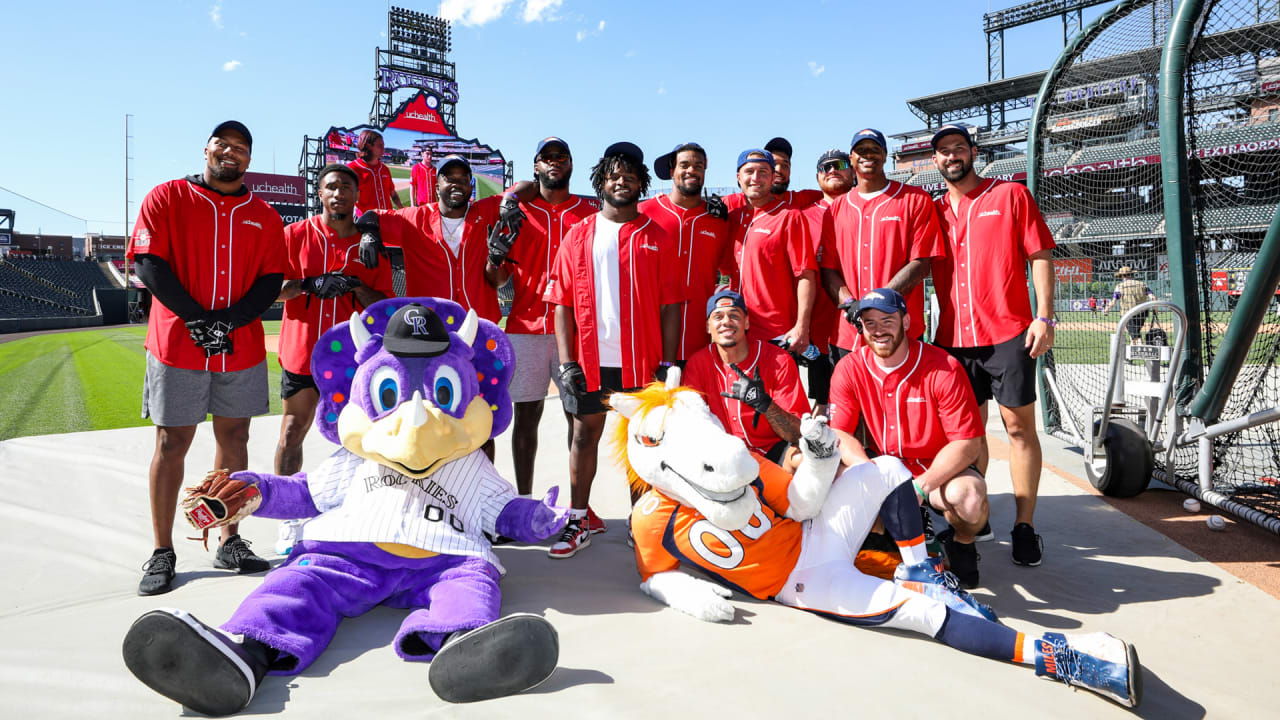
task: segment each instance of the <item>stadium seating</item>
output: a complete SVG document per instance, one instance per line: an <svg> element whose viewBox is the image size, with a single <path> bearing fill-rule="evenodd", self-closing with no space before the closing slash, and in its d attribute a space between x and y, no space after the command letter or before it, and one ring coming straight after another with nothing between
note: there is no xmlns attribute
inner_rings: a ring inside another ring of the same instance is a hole
<svg viewBox="0 0 1280 720"><path fill-rule="evenodd" d="M94 288L112 288L113 284L96 263L89 262L19 258L0 259L0 289L4 289L4 302L0 306L0 317L30 317L91 316L97 313L93 296Z"/></svg>
<svg viewBox="0 0 1280 720"><path fill-rule="evenodd" d="M1073 165L1085 164L1133 157L1141 157L1160 154L1159 138L1147 138L1140 140L1114 143L1092 146L1084 148L1069 162Z"/></svg>
<svg viewBox="0 0 1280 720"><path fill-rule="evenodd" d="M1264 123L1214 130L1202 131L1198 133L1196 145L1201 148L1210 148L1233 144L1272 139L1280 137L1280 123Z"/></svg>
<svg viewBox="0 0 1280 720"><path fill-rule="evenodd" d="M1083 238L1116 237L1138 237L1155 235L1163 222L1163 215L1151 213L1147 214L1102 218L1096 218L1088 221L1083 230L1078 233L1076 237Z"/></svg>
<svg viewBox="0 0 1280 720"><path fill-rule="evenodd" d="M1205 227L1212 229L1255 229L1264 228L1269 225L1276 211L1276 205L1248 205L1236 207L1224 207L1210 208L1204 211L1204 218Z"/></svg>
<svg viewBox="0 0 1280 720"><path fill-rule="evenodd" d="M945 182L942 176L936 169L927 169L915 174L908 183L915 186L922 186L928 184Z"/></svg>
<svg viewBox="0 0 1280 720"><path fill-rule="evenodd" d="M907 170L886 172L886 175L889 180L895 181L903 183L907 183L915 172L909 169Z"/></svg>
<svg viewBox="0 0 1280 720"><path fill-rule="evenodd" d="M1055 237L1062 238L1068 237L1071 233L1071 229L1075 222L1075 217L1069 216L1054 216L1045 218L1048 228Z"/></svg>

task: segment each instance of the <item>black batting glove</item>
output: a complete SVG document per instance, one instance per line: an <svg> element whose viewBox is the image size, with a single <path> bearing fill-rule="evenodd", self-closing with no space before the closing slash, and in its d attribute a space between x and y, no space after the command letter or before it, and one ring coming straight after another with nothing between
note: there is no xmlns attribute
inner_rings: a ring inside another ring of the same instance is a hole
<svg viewBox="0 0 1280 720"><path fill-rule="evenodd" d="M303 278L301 287L303 291L322 300L335 298L350 292L361 285L360 279L337 272L332 272L325 274Z"/></svg>
<svg viewBox="0 0 1280 720"><path fill-rule="evenodd" d="M208 317L190 321L185 324L194 343L204 350L206 357L211 357L218 354L230 354L234 351L230 337L232 329L231 323L224 319L215 319L214 314L221 312L224 316L226 311L214 311Z"/></svg>
<svg viewBox="0 0 1280 720"><path fill-rule="evenodd" d="M559 365L559 375L561 384L565 391L576 397L582 397L588 394L587 380L584 371L578 362L570 361Z"/></svg>
<svg viewBox="0 0 1280 720"><path fill-rule="evenodd" d="M509 260L508 255L518 236L523 216L523 213L514 218L514 222L509 222L506 218L502 218L491 230L487 239L487 243L489 256L488 261L495 267L499 267L505 262L515 262ZM516 212L520 212L517 207Z"/></svg>
<svg viewBox="0 0 1280 720"><path fill-rule="evenodd" d="M361 234L359 246L359 260L368 268L373 269L377 267L379 262L379 256L384 256L388 254L380 236L379 220L375 212L365 212L357 219L356 226Z"/></svg>
<svg viewBox="0 0 1280 720"><path fill-rule="evenodd" d="M739 377L731 384L730 392L721 392L722 397L734 399L750 407L755 411L752 424L753 428L757 427L760 415L766 412L772 404L772 400L765 388L757 365L752 376L748 376L735 364L729 365Z"/></svg>
<svg viewBox="0 0 1280 720"><path fill-rule="evenodd" d="M851 298L837 305L838 310L842 311L847 322L855 327L860 334L861 332L861 324L857 314L859 304L857 300Z"/></svg>
<svg viewBox="0 0 1280 720"><path fill-rule="evenodd" d="M723 220L728 220L728 209L722 197L717 194L712 194L706 198L707 212L711 217Z"/></svg>

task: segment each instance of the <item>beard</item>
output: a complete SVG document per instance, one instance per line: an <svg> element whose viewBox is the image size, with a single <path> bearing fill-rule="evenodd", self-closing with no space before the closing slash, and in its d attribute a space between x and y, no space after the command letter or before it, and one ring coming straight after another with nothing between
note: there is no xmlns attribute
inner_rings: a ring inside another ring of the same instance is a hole
<svg viewBox="0 0 1280 720"><path fill-rule="evenodd" d="M240 169L225 168L220 165L213 165L209 168L213 178L220 182L233 182L241 179L244 175L244 171Z"/></svg>
<svg viewBox="0 0 1280 720"><path fill-rule="evenodd" d="M330 212L330 218L337 221L345 221L350 217L350 213L344 212Z"/></svg>
<svg viewBox="0 0 1280 720"><path fill-rule="evenodd" d="M455 198L451 195L446 195L441 197L440 201L443 206L449 209L454 210L466 208L469 203L467 197Z"/></svg>
<svg viewBox="0 0 1280 720"><path fill-rule="evenodd" d="M566 171L559 180L554 180L550 178L545 174L535 171L535 177L540 187L550 190L561 190L567 188L570 182L571 172Z"/></svg>
<svg viewBox="0 0 1280 720"><path fill-rule="evenodd" d="M687 197L695 197L700 195L704 186L704 182L700 179L688 179L682 184L677 184L674 186L677 192Z"/></svg>
<svg viewBox="0 0 1280 720"><path fill-rule="evenodd" d="M899 327L896 333L892 334L890 346L887 348L883 348L864 337L874 354L881 358L887 358L891 356L898 350L905 340L905 329Z"/></svg>
<svg viewBox="0 0 1280 720"><path fill-rule="evenodd" d="M639 192L632 194L613 194L605 193L602 199L612 207L617 208L624 208L637 204Z"/></svg>
<svg viewBox="0 0 1280 720"><path fill-rule="evenodd" d="M963 179L972 172L973 166L971 161L959 160L959 168L954 168L945 166L940 172L946 180L953 182Z"/></svg>
<svg viewBox="0 0 1280 720"><path fill-rule="evenodd" d="M823 192L830 195L841 195L850 191L853 187L853 182L848 182L842 177L838 176L833 180L825 180L819 184Z"/></svg>

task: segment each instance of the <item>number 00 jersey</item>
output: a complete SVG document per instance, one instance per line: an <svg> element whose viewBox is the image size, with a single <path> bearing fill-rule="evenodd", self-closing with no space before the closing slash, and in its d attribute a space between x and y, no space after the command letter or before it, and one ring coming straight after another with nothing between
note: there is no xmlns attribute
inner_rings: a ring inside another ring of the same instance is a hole
<svg viewBox="0 0 1280 720"><path fill-rule="evenodd" d="M793 477L771 462L753 453L760 466L759 475L747 490L756 493L761 507L742 530L728 531L714 525L695 509L682 505L652 489L636 503L631 515L631 529L634 536L637 567L643 581L658 573L677 569L682 562L695 566L718 579L722 584L759 599L771 599L781 590L799 558L801 550L802 524L785 516L789 503L787 491Z"/></svg>

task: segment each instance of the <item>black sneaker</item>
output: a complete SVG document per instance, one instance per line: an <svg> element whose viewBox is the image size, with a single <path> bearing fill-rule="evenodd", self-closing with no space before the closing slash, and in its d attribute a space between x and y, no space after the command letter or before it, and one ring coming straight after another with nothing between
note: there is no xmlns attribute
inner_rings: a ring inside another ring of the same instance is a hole
<svg viewBox="0 0 1280 720"><path fill-rule="evenodd" d="M937 535L944 548L950 563L950 570L958 579L962 587L969 589L975 589L979 584L979 577L978 562L981 558L976 549L975 543L960 543L955 540L955 528L948 528Z"/></svg>
<svg viewBox="0 0 1280 720"><path fill-rule="evenodd" d="M975 542L988 542L993 541L995 537L988 520L984 525L980 531L975 535Z"/></svg>
<svg viewBox="0 0 1280 720"><path fill-rule="evenodd" d="M1043 540L1030 524L1024 523L1018 523L1011 532L1012 544L1012 560L1015 564L1034 567L1040 565L1042 560Z"/></svg>
<svg viewBox="0 0 1280 720"><path fill-rule="evenodd" d="M253 553L250 547L250 543L237 534L232 536L217 549L214 562L215 567L234 570L242 574L264 572L270 568L269 562Z"/></svg>
<svg viewBox="0 0 1280 720"><path fill-rule="evenodd" d="M147 596L165 593L171 590L171 585L175 576L176 554L172 548L157 548L143 567L144 575L138 586L138 595Z"/></svg>

